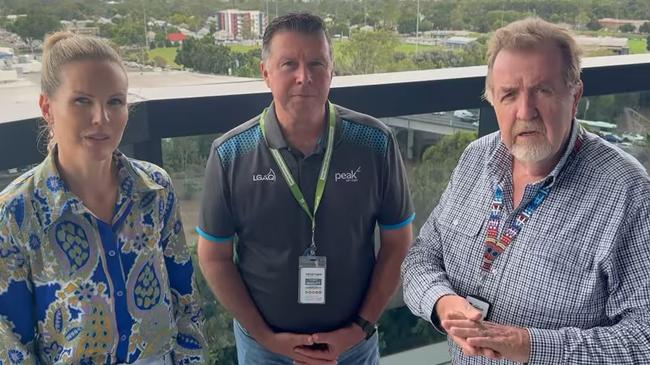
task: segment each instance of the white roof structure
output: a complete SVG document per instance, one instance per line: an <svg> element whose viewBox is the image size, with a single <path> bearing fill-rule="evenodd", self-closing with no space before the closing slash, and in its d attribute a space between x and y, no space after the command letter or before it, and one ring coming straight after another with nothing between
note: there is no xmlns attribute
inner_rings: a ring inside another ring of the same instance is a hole
<svg viewBox="0 0 650 365"><path fill-rule="evenodd" d="M592 127L597 128L601 130L605 129L606 130L614 130L618 127L617 126L616 124L600 121L594 121L584 120L576 118L577 121L581 124Z"/></svg>
<svg viewBox="0 0 650 365"><path fill-rule="evenodd" d="M0 58L9 57L13 57L14 55L13 49L12 48L4 47L0 47Z"/></svg>
<svg viewBox="0 0 650 365"><path fill-rule="evenodd" d="M476 41L477 38L469 37L455 36L447 38L444 42L448 45L467 45L475 41Z"/></svg>
<svg viewBox="0 0 650 365"><path fill-rule="evenodd" d="M579 36L575 37L577 43L582 47L612 48L627 48L628 38L612 37L597 37Z"/></svg>

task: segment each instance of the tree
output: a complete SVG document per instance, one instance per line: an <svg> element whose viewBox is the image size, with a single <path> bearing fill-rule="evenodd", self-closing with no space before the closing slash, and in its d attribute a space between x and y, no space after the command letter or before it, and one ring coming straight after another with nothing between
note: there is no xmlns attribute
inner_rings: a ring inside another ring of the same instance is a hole
<svg viewBox="0 0 650 365"><path fill-rule="evenodd" d="M587 25L591 20L591 19L587 13L587 12L583 10L576 16L575 20L576 28L578 29L582 29L587 26Z"/></svg>
<svg viewBox="0 0 650 365"><path fill-rule="evenodd" d="M428 20L433 24L433 28L441 30L444 29L450 29L451 25L451 19L449 15L455 7L455 3L448 1L442 1L434 3L429 6L421 7L421 11L427 20Z"/></svg>
<svg viewBox="0 0 650 365"><path fill-rule="evenodd" d="M626 24L628 23L624 24L619 27L619 31L626 33L634 32L637 29L631 24Z"/></svg>
<svg viewBox="0 0 650 365"><path fill-rule="evenodd" d="M410 34L416 32L416 24L417 20L416 17L415 12L411 13L412 12L403 12L399 19L398 24L398 32L401 34Z"/></svg>
<svg viewBox="0 0 650 365"><path fill-rule="evenodd" d="M349 29L349 25L347 22L341 21L335 21L332 25L328 26L328 33L333 36L338 36L336 35L344 36L348 36L350 32Z"/></svg>
<svg viewBox="0 0 650 365"><path fill-rule="evenodd" d="M413 55L413 61L417 66L418 69L430 69L452 67L457 67L481 65L485 64L485 57L486 47L482 39L477 39L477 41L473 42L462 49L450 49L438 48L420 53L417 55Z"/></svg>
<svg viewBox="0 0 650 365"><path fill-rule="evenodd" d="M145 38L142 20L129 16L116 21L115 24L110 24L100 25L100 35L109 38L118 45L123 46L141 45L145 44Z"/></svg>
<svg viewBox="0 0 650 365"><path fill-rule="evenodd" d="M516 20L523 19L531 14L516 11L508 10L505 11L497 10L495 11L488 11L485 16L487 22L489 27L493 31L506 25Z"/></svg>
<svg viewBox="0 0 650 365"><path fill-rule="evenodd" d="M589 30L594 31L600 30L602 27L602 26L598 21L598 20L593 18L586 24L586 28Z"/></svg>
<svg viewBox="0 0 650 365"><path fill-rule="evenodd" d="M650 34L650 22L644 22L639 28L639 32L644 33Z"/></svg>
<svg viewBox="0 0 650 365"><path fill-rule="evenodd" d="M379 8L381 14L382 20L382 25L384 29L393 30L395 29L397 24L400 13L399 5L396 0L382 0Z"/></svg>
<svg viewBox="0 0 650 365"><path fill-rule="evenodd" d="M439 198L446 187L452 172L456 165L462 153L469 143L476 139L476 134L471 132L459 132L452 135L442 137L439 141L425 150L422 157L421 163L416 166L409 178L411 185L412 197L417 214L414 225L417 232L432 210L438 202Z"/></svg>
<svg viewBox="0 0 650 365"><path fill-rule="evenodd" d="M153 62L156 67L160 67L163 68L167 66L167 62L162 56L158 55L157 55L153 58Z"/></svg>
<svg viewBox="0 0 650 365"><path fill-rule="evenodd" d="M255 48L242 53L233 53L234 64L233 75L243 77L260 77L259 69L259 65L261 56L261 51L259 48Z"/></svg>
<svg viewBox="0 0 650 365"><path fill-rule="evenodd" d="M649 52L650 50L650 34L646 39L646 48Z"/></svg>
<svg viewBox="0 0 650 365"><path fill-rule="evenodd" d="M59 21L53 16L41 11L36 11L29 13L24 17L20 17L11 25L9 30L19 35L26 43L32 45L33 40L44 39L45 35L59 29L60 25Z"/></svg>
<svg viewBox="0 0 650 365"><path fill-rule="evenodd" d="M208 35L199 40L193 39L188 39L184 41L183 45L177 53L175 60L176 63L200 72L218 74L228 74L232 69L234 61L230 50L227 46L214 44L214 39Z"/></svg>
<svg viewBox="0 0 650 365"><path fill-rule="evenodd" d="M376 31L356 31L352 33L349 40L341 45L339 54L337 58L337 74L367 74L387 71L399 42L394 32L384 30Z"/></svg>

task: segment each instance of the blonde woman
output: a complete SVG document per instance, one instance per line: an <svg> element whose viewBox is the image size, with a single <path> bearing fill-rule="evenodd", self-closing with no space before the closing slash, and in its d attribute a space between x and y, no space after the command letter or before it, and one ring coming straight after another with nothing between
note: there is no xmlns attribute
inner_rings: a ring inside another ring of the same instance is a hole
<svg viewBox="0 0 650 365"><path fill-rule="evenodd" d="M193 279L193 266L186 246L176 198L169 176L160 168L149 163L128 158L117 150L128 119L127 96L128 79L120 57L105 40L60 32L47 38L44 48L39 105L50 135L49 154L41 164L17 179L0 194L0 354L0 364L185 364L206 362L201 308Z"/></svg>

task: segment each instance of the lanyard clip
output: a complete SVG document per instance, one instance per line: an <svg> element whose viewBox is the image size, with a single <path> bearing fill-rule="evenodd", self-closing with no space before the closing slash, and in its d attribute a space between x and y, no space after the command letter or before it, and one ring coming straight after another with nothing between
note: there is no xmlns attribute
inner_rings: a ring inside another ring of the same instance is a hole
<svg viewBox="0 0 650 365"><path fill-rule="evenodd" d="M317 249L315 241L315 229L312 229L312 235L311 244L309 248L310 256L315 256L316 254L316 249Z"/></svg>

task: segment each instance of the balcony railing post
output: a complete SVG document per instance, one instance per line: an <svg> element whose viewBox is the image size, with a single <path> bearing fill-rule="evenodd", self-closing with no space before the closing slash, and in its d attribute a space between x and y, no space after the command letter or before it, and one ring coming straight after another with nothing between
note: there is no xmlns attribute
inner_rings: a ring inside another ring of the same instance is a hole
<svg viewBox="0 0 650 365"><path fill-rule="evenodd" d="M130 157L146 161L162 166L163 161L162 152L162 140L158 132L155 128L154 121L151 120L147 102L131 106L129 121L122 140L121 151Z"/></svg>
<svg viewBox="0 0 650 365"><path fill-rule="evenodd" d="M132 151L130 156L137 159L147 161L155 164L159 166L163 166L162 145L162 140L159 138L153 138L153 139L146 141L138 143L132 145Z"/></svg>
<svg viewBox="0 0 650 365"><path fill-rule="evenodd" d="M493 107L489 105L485 105L480 108L479 127L478 136L481 137L496 131L498 130L498 125L495 113Z"/></svg>
<svg viewBox="0 0 650 365"><path fill-rule="evenodd" d="M5 123L0 124L0 146L2 153L0 153L0 171L13 168L23 167L43 161L47 148L44 144L44 138L39 147L38 142L39 128L43 122L41 118L32 118L23 120Z"/></svg>

